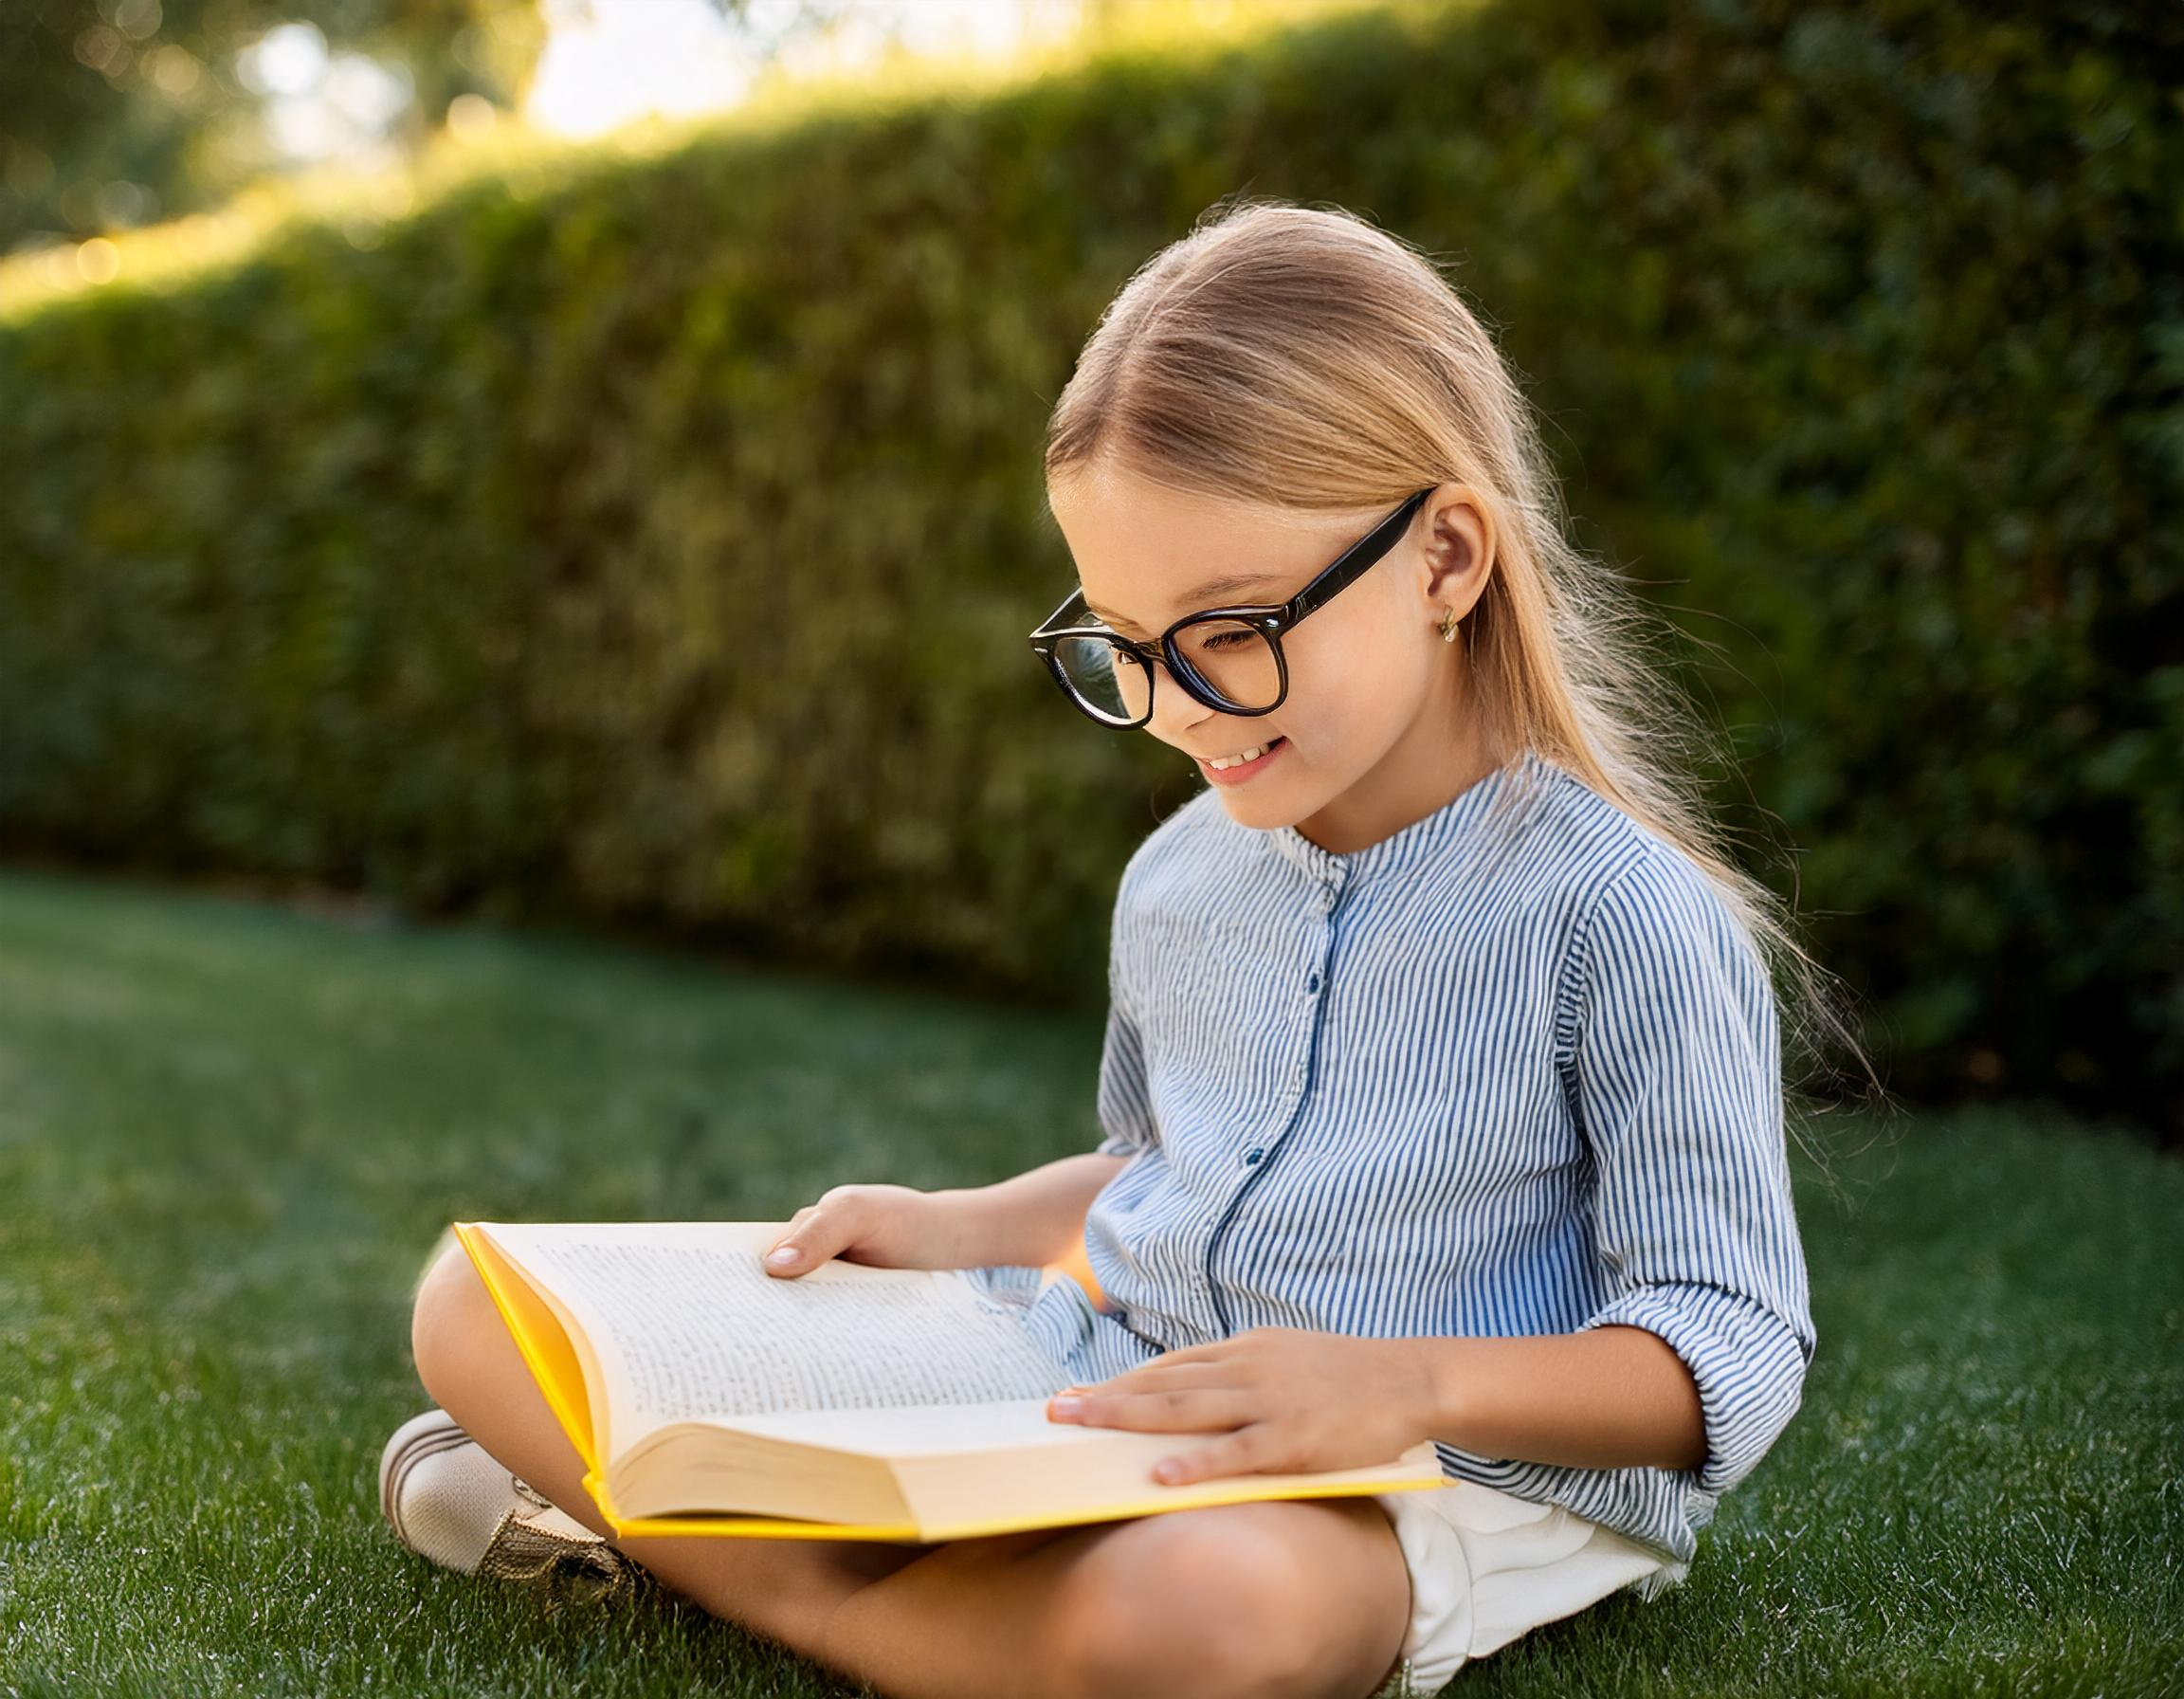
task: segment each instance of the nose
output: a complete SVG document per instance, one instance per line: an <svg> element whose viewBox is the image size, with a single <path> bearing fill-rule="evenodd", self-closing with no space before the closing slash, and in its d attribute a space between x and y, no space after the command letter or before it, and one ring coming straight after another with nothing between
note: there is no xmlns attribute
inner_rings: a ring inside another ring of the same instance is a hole
<svg viewBox="0 0 2184 1699"><path fill-rule="evenodd" d="M1181 748L1190 730L1214 713L1190 694L1177 680L1164 660L1153 662L1159 675L1152 681L1152 711L1145 729L1163 740Z"/></svg>
<svg viewBox="0 0 2184 1699"><path fill-rule="evenodd" d="M1163 661L1154 688L1151 717L1144 729L1180 750L1206 742L1208 735L1197 731L1206 722L1213 720L1243 722L1234 716L1226 715L1202 703L1180 685ZM1240 748L1251 740L1248 736L1239 736L1232 746Z"/></svg>

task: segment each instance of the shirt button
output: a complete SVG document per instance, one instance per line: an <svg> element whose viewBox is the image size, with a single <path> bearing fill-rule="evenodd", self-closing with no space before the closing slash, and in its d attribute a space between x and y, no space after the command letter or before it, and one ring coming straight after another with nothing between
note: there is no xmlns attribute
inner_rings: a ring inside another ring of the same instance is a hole
<svg viewBox="0 0 2184 1699"><path fill-rule="evenodd" d="M1317 993L1320 985L1320 976L1318 972L1314 972L1308 977L1305 987L1308 995Z"/></svg>
<svg viewBox="0 0 2184 1699"><path fill-rule="evenodd" d="M1244 1160L1247 1165L1256 1164L1262 1158L1265 1153L1263 1148L1254 1148L1246 1155Z"/></svg>

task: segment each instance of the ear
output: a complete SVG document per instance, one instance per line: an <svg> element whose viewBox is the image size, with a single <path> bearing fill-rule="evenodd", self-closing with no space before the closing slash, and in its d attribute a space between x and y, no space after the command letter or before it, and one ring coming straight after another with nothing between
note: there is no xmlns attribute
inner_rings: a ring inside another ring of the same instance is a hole
<svg viewBox="0 0 2184 1699"><path fill-rule="evenodd" d="M1467 615L1484 590L1496 555L1496 529L1491 506L1472 485L1446 484L1437 488L1422 509L1426 526L1424 594L1435 611L1452 607L1460 619Z"/></svg>

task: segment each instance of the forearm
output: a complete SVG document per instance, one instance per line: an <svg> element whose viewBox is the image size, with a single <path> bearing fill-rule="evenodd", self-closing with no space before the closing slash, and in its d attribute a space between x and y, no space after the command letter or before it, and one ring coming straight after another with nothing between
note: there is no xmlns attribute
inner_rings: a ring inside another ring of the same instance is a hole
<svg viewBox="0 0 2184 1699"><path fill-rule="evenodd" d="M1690 1371L1664 1339L1642 1328L1614 1324L1566 1335L1409 1339L1399 1342L1418 1367L1429 1437L1480 1455L1589 1468L1655 1467L1695 1470L1705 1457L1703 1414Z"/></svg>
<svg viewBox="0 0 2184 1699"><path fill-rule="evenodd" d="M1131 1160L1124 1156L1089 1152L1067 1157L992 1185L934 1192L953 1222L956 1262L965 1267L998 1265L1046 1266L1063 1259L1079 1241L1089 1206L1101 1189Z"/></svg>

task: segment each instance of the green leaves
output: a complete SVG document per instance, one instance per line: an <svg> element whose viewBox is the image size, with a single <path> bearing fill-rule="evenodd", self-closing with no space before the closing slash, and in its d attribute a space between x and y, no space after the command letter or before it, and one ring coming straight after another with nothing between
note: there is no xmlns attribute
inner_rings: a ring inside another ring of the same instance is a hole
<svg viewBox="0 0 2184 1699"><path fill-rule="evenodd" d="M1223 192L1342 202L1452 264L1544 413L1582 532L1696 639L1689 678L1741 756L1719 795L1747 842L1793 847L1811 945L1916 1044L1890 1064L1900 1091L2051 1089L2090 1108L2183 1102L2184 881L2177 677L2184 676L2184 246L2170 187L2184 179L2176 31L2157 9L2053 8L2036 23L1897 1L1848 10L1770 5L1651 10L1556 4L1357 11L1193 56L1116 58L1029 86L762 132L728 125L667 153L465 183L393 224L368 252L305 222L237 265L168 287L107 287L0 325L0 849L308 877L409 906L662 925L828 962L898 961L1033 993L1100 996L1112 881L1142 832L1200 783L1172 753L1076 722L1020 641L1073 571L1037 482L1045 414L1112 289Z"/></svg>

